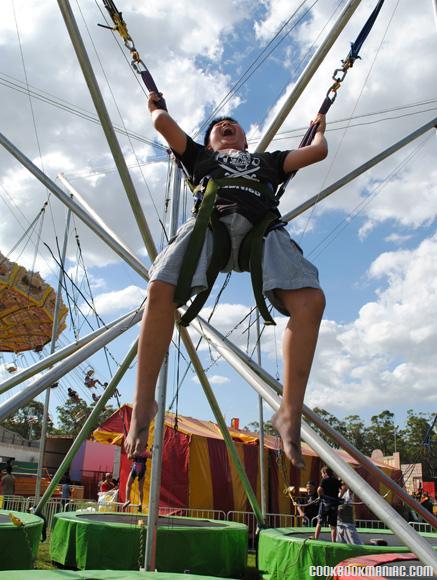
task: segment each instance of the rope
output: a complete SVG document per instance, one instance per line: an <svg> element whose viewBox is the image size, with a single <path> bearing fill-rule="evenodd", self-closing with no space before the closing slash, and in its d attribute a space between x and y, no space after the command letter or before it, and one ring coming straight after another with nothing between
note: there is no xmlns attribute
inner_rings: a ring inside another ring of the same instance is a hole
<svg viewBox="0 0 437 580"><path fill-rule="evenodd" d="M342 66L334 70L332 77L334 82L328 90L324 100L319 110L319 114L326 115L332 105L336 99L338 91L347 74L348 70L352 67L356 59L359 58L358 53L364 41L367 37L378 15L384 0L379 0L377 5L366 22L352 47L353 47L346 58L342 61ZM300 144L299 148L307 146L311 144L317 132L318 124L314 124L309 127ZM289 174L288 178L280 187L276 195L278 201L284 193L287 186L297 173L297 169Z"/></svg>

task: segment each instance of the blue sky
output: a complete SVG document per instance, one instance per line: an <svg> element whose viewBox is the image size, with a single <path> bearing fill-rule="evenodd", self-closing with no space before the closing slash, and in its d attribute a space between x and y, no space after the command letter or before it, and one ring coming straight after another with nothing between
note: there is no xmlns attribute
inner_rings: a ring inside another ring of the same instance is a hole
<svg viewBox="0 0 437 580"><path fill-rule="evenodd" d="M437 144L434 130L290 223L291 233L317 267L328 300L306 400L342 417L354 413L366 418L387 408L393 411L401 424L408 410L436 412L435 361L437 334L434 322L437 309L436 162ZM254 63L260 65L219 112L237 117L247 131L253 148L312 53L346 2L327 0L306 3L283 31L291 30L278 44L268 45L301 3L294 0L221 0L207 3L151 0L147 6L129 1L118 1L138 50L166 96L170 113L192 135ZM143 261L149 263L100 126L77 115L84 110L96 115L56 3L42 0L30 10L24 0L9 0L0 27L1 128L5 135L53 179L62 171L87 201ZM405 0L388 0L354 68L349 72L328 118L329 157L323 162L300 172L289 186L280 206L284 214L437 114L436 57L437 33L432 2L412 3ZM143 91L110 32L95 26L104 19L93 1L71 2L113 122L148 140L162 144L150 124ZM107 322L136 307L146 294L142 280L75 219L94 299L100 316ZM48 193L2 149L0 153L0 250L6 255L44 203ZM270 150L296 148L303 129L318 111L334 72L376 2L363 0L271 145ZM119 135L146 216L158 246L161 235L157 214L162 215L167 169L161 148ZM227 420L238 415L243 425L257 418L257 395L220 360L207 372ZM222 333L229 332L254 304L247 275L234 274L212 321ZM90 395L81 384L84 373L91 365L104 381L110 376L102 353L65 378L52 397L51 415L66 398L66 387L73 386L89 401ZM191 370L181 389L178 412L205 419L213 417ZM263 339L263 363L272 374L281 376L280 338L285 319L278 315L276 331L266 330ZM66 210L52 197L41 238L53 248L56 235L62 237ZM41 243L35 265L48 281L56 286L56 268ZM68 268L85 288L72 230L68 252ZM120 361L137 332L136 328L110 345L111 354ZM132 401L135 368L131 369L120 387L123 401ZM30 267L35 257L35 238L20 254L20 262ZM175 388L175 351L172 347L168 389L170 397ZM247 347L247 333L234 332L231 337L242 349ZM199 348L204 367L212 366L207 347ZM36 355L30 353L17 359L19 366L27 366ZM72 341L72 324L62 337L63 344ZM58 107L36 98L36 93L57 102ZM69 103L70 111L59 108L60 101ZM254 333L250 332L249 351L253 351ZM23 93L28 82L33 98ZM5 354L0 366L13 359ZM182 358L180 374L186 369Z"/></svg>

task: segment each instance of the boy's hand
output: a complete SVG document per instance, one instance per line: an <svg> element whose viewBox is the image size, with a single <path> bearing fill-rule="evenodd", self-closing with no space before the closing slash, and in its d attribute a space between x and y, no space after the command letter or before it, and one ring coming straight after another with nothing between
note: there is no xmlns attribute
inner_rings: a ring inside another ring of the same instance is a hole
<svg viewBox="0 0 437 580"><path fill-rule="evenodd" d="M318 123L318 127L317 132L324 134L324 133L326 129L326 115L319 113L318 114L315 119L311 122L311 125L314 125Z"/></svg>
<svg viewBox="0 0 437 580"><path fill-rule="evenodd" d="M162 109L166 110L165 107L165 101L163 98L162 93L154 92L150 92L148 98L148 108L150 113L151 113L156 110L162 110Z"/></svg>

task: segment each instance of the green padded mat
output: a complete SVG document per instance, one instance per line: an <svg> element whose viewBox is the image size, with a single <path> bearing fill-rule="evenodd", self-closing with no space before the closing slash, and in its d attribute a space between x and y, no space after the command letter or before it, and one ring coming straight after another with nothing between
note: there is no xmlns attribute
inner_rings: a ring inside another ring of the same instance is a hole
<svg viewBox="0 0 437 580"><path fill-rule="evenodd" d="M307 539L311 531L307 528L281 528L275 529L261 530L258 547L258 568L264 580L314 580L314 575L310 576L311 566L334 566L345 559L365 554L369 554L404 552L411 552L409 548L398 546L355 545L311 540ZM390 530L357 529L366 545L371 539L393 534ZM429 538L431 544L436 539L437 533L423 533L422 536ZM325 576L317 575L318 580L324 580Z"/></svg>
<svg viewBox="0 0 437 580"><path fill-rule="evenodd" d="M42 528L43 528L43 520L39 517L32 514L14 511L4 510L0 510L0 570L23 570L32 568L35 559L38 551ZM13 524L8 515L10 513L20 519L24 526L17 526Z"/></svg>
<svg viewBox="0 0 437 580"><path fill-rule="evenodd" d="M117 514L117 521L113 521L115 514L108 514L108 521L102 521L102 513L90 512L57 513L51 536L50 554L53 561L67 567L83 570L109 569L114 570L139 570L139 565L143 565L147 528L136 525L138 517L131 514ZM157 530L157 542L156 569L161 572L189 573L237 578L243 575L247 559L248 531L245 525L227 521L199 520L192 518L162 517ZM147 517L141 518L147 522Z"/></svg>
<svg viewBox="0 0 437 580"><path fill-rule="evenodd" d="M55 571L45 570L33 570L31 571L14 571L0 572L0 579L9 580L93 580L140 580L145 578L152 580L220 580L217 576L213 577L188 574L183 574L151 572L99 570L95 571L88 570L82 571L73 571L59 570Z"/></svg>

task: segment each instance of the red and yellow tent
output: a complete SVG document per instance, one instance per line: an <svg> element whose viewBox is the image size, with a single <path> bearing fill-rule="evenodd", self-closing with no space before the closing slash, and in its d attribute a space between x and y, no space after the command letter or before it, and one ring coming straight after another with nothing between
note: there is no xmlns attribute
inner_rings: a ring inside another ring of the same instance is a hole
<svg viewBox="0 0 437 580"><path fill-rule="evenodd" d="M230 461L224 441L218 426L212 422L181 416L176 417L173 413L166 413L165 422L160 504L167 507L231 511L252 511L235 469ZM290 499L283 491L290 485L303 488L308 480L319 481L322 461L310 447L303 443L305 466L302 470L295 469L279 450L279 439L265 434L265 479L267 487L267 509L269 513L290 513ZM229 427L229 431L233 439L239 456L259 500L260 495L259 442L258 434ZM94 439L99 442L121 446L125 435L129 428L132 409L131 405L124 405L93 432ZM131 465L122 447L120 471L120 500L124 501L124 492ZM398 481L403 477L400 471L382 463L377 463L389 476ZM344 451L336 450L340 455L364 475L364 471L356 461ZM370 478L365 477L383 496L388 490ZM148 493L150 469L149 463L146 475L144 499L148 502ZM153 441L153 423L149 437L149 449ZM132 491L136 494L136 485ZM133 502L138 499L133 495Z"/></svg>

